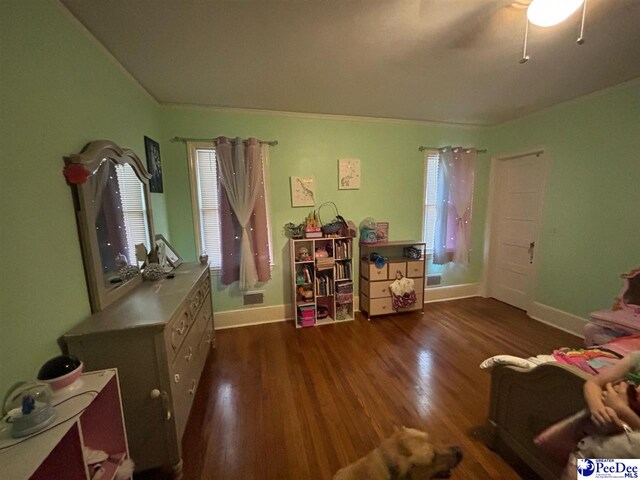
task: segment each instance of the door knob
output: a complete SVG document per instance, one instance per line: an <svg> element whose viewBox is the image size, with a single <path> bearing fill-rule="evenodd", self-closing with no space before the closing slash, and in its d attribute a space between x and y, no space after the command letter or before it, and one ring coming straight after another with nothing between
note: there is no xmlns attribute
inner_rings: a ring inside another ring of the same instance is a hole
<svg viewBox="0 0 640 480"><path fill-rule="evenodd" d="M530 259L530 264L532 264L533 263L535 246L535 242L531 242L529 246L528 251Z"/></svg>

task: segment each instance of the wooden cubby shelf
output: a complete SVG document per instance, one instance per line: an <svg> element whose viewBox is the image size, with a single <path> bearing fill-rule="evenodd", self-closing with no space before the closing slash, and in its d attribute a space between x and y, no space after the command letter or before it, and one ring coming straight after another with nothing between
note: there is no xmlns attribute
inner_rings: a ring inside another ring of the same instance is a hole
<svg viewBox="0 0 640 480"><path fill-rule="evenodd" d="M353 253L353 239L346 237L337 238L291 239L290 246L292 273L293 296L295 303L295 323L297 328L323 325L354 319L353 298L353 278L354 274Z"/></svg>

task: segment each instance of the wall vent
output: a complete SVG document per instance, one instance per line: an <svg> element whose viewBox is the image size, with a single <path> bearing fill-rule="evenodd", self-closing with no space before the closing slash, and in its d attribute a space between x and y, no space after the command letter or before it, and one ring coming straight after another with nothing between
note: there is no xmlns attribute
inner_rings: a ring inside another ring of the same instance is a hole
<svg viewBox="0 0 640 480"><path fill-rule="evenodd" d="M437 286L441 285L442 278L442 274L435 274L431 275L427 275L426 279L426 283L427 287L433 286Z"/></svg>
<svg viewBox="0 0 640 480"><path fill-rule="evenodd" d="M264 301L264 291L249 291L243 294L243 305L251 305L262 304Z"/></svg>

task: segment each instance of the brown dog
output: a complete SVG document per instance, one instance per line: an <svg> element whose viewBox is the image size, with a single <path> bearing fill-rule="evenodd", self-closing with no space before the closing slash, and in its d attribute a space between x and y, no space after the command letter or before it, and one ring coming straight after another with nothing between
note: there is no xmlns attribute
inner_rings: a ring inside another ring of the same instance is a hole
<svg viewBox="0 0 640 480"><path fill-rule="evenodd" d="M424 480L435 478L446 478L451 475L451 471L461 460L463 451L458 447L436 447L430 441L427 433L415 429L403 427L397 430L391 437L383 441L381 445L362 458L338 471L332 480L399 480L403 479Z"/></svg>

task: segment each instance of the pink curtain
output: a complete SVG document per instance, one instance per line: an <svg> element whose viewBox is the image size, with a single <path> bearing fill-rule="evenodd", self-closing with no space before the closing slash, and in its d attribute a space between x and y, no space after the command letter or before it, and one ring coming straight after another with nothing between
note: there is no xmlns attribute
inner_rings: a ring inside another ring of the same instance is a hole
<svg viewBox="0 0 640 480"><path fill-rule="evenodd" d="M221 230L222 275L221 280L224 286L239 281L241 290L253 288L257 282L263 282L270 279L270 255L264 179L263 173L264 163L268 154L268 146L259 144L258 140L251 138L247 140L220 137L215 140L216 150L220 168L219 183Z"/></svg>
<svg viewBox="0 0 640 480"><path fill-rule="evenodd" d="M444 264L452 261L457 264L464 266L468 265L469 259L473 191L476 153L475 149L464 149L460 147L447 147L440 152L440 158L438 178L436 230L434 248L434 264Z"/></svg>

